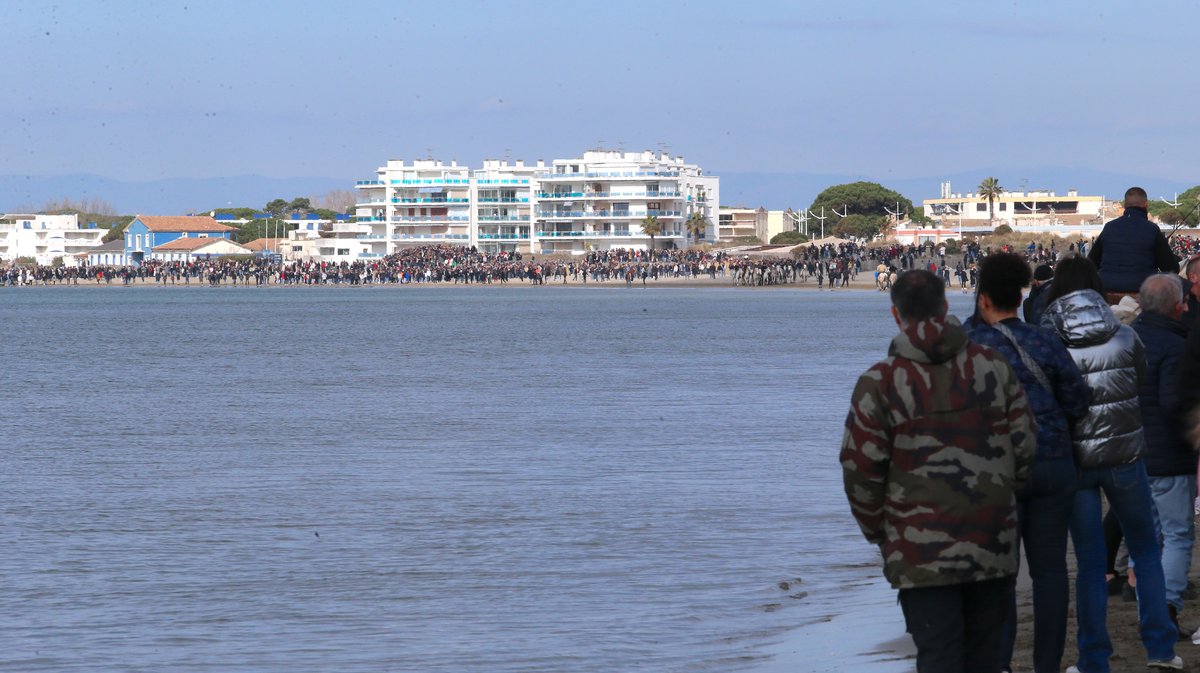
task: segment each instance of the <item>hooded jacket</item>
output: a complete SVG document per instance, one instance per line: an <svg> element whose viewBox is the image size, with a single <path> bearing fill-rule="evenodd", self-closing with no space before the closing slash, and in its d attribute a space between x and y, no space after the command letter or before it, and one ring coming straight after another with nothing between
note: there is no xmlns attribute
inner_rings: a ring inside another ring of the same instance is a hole
<svg viewBox="0 0 1200 673"><path fill-rule="evenodd" d="M1037 437L1028 402L1017 377L1003 356L988 348L971 343L955 318L937 318L911 324L893 339L888 357L860 376L852 397L840 454L845 490L853 513L866 539L882 547L886 579L897 589L963 584L1015 575L1017 568L1016 492L1030 472Z"/></svg>
<svg viewBox="0 0 1200 673"><path fill-rule="evenodd" d="M1081 468L1110 467L1134 462L1143 456L1145 447L1138 391L1145 374L1145 348L1133 329L1120 323L1103 297L1096 291L1088 289L1070 293L1057 299L1047 307L1042 319L1042 326L1053 330L1065 344L1091 391L1091 401L1086 416L1073 422L1072 437L1077 462Z"/></svg>

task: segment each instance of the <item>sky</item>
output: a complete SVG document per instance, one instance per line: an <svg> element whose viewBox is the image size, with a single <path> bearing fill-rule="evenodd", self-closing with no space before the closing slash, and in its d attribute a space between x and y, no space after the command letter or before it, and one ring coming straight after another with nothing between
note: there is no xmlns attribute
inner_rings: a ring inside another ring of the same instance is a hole
<svg viewBox="0 0 1200 673"><path fill-rule="evenodd" d="M1057 2L658 1L550 2L423 1L283 2L174 0L46 2L0 0L4 29L0 37L0 175L95 174L123 180L247 175L368 179L389 159L439 158L477 166L484 158L547 159L575 157L588 148L668 150L710 171L814 173L909 178L970 170L1066 166L1186 181L1193 179L1200 150L1200 88L1190 67L1200 60L1200 2L1127 3L1069 0Z"/></svg>

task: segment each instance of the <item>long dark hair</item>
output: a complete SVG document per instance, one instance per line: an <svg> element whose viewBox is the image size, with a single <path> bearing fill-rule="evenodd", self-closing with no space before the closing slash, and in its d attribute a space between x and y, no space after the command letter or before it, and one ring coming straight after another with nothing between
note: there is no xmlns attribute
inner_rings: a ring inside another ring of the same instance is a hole
<svg viewBox="0 0 1200 673"><path fill-rule="evenodd" d="M1086 257L1077 255L1066 258L1059 262L1054 271L1054 277L1049 288L1046 292L1046 305L1069 293L1085 289L1092 289L1104 296L1105 292L1103 283L1094 264Z"/></svg>

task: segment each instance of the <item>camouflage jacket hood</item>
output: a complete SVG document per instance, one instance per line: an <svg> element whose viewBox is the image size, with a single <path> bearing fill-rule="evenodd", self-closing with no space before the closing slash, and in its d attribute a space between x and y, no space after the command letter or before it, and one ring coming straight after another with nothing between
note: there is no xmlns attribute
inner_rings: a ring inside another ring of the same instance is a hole
<svg viewBox="0 0 1200 673"><path fill-rule="evenodd" d="M954 318L922 321L910 326L893 339L888 357L861 375L853 393L840 453L845 491L854 516L867 540L882 547L885 577L897 589L967 583L1010 576L1017 572L1016 492L1031 469L1036 442L1033 418L1018 377L1001 354L968 341L965 331Z"/></svg>
<svg viewBox="0 0 1200 673"><path fill-rule="evenodd" d="M889 352L890 356L904 358L916 362L939 364L952 358L964 349L968 342L968 338L959 321L953 316L919 321L906 327L893 339Z"/></svg>

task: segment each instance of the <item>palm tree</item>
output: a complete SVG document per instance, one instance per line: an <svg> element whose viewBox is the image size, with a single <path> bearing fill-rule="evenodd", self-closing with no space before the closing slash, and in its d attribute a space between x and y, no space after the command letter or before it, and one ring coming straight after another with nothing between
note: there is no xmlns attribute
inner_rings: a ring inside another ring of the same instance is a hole
<svg viewBox="0 0 1200 673"><path fill-rule="evenodd" d="M707 229L710 223L708 219L701 212L697 211L692 213L688 218L685 224L687 230L695 239L698 244Z"/></svg>
<svg viewBox="0 0 1200 673"><path fill-rule="evenodd" d="M995 177L986 177L980 184L978 188L978 193L980 197L987 199L989 210L989 227L994 223L994 201L1003 194L1004 190Z"/></svg>
<svg viewBox="0 0 1200 673"><path fill-rule="evenodd" d="M650 252L654 252L654 240L656 236L662 233L663 227L656 216L646 216L641 222L641 227L643 232L650 237Z"/></svg>

